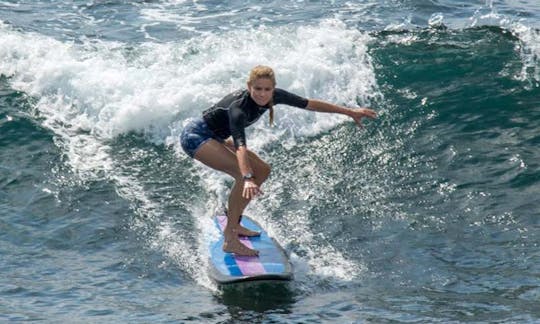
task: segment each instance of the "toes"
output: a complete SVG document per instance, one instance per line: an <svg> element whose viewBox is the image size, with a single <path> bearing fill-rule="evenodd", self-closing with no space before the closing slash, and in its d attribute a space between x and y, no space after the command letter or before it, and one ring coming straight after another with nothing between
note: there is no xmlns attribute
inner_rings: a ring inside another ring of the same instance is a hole
<svg viewBox="0 0 540 324"><path fill-rule="evenodd" d="M237 232L239 236L246 236L250 237L259 236L262 234L260 232L251 230L243 227L240 227Z"/></svg>

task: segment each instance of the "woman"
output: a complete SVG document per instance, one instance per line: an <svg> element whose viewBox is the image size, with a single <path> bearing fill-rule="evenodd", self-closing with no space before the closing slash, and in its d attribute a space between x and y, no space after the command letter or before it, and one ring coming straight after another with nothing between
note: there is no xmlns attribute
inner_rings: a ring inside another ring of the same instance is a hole
<svg viewBox="0 0 540 324"><path fill-rule="evenodd" d="M273 70L266 66L256 66L250 73L246 90L240 90L226 96L216 104L203 112L203 118L190 121L181 134L181 143L184 150L189 156L216 170L226 173L233 177L235 181L228 199L228 221L224 233L224 240L223 251L239 255L252 256L258 255L258 251L247 247L240 242L238 236L255 236L260 234L241 226L239 221L242 214L249 201L262 193L261 186L270 173L270 166L246 147L245 128L257 121L262 114L269 110L271 125L273 120L273 104L283 104L313 111L343 114L349 116L360 126L362 117L376 118L376 112L366 108L352 109L317 100L303 98L276 87L276 82Z"/></svg>

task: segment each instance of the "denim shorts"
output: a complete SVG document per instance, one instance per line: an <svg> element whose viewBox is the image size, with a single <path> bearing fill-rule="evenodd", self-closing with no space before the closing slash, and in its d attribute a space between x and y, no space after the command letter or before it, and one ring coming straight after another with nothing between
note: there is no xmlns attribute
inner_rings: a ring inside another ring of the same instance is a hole
<svg viewBox="0 0 540 324"><path fill-rule="evenodd" d="M208 126L205 121L201 118L196 118L188 121L187 125L184 127L180 136L180 142L183 149L191 158L194 158L196 152L200 147L204 143L211 139L214 139L222 143L225 141L216 135Z"/></svg>

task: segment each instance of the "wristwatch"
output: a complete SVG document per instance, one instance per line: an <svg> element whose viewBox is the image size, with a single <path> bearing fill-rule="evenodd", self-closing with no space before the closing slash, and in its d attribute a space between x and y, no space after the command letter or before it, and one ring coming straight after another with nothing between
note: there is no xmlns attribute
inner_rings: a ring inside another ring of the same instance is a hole
<svg viewBox="0 0 540 324"><path fill-rule="evenodd" d="M243 174L243 179L246 180L252 180L254 179L254 175L252 173L248 173L244 175Z"/></svg>

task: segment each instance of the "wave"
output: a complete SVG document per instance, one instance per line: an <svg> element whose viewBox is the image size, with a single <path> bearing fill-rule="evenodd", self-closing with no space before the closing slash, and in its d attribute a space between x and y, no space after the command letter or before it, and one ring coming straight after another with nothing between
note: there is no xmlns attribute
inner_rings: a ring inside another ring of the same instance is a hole
<svg viewBox="0 0 540 324"><path fill-rule="evenodd" d="M129 150L119 153L124 145L117 145L135 134L141 134L150 145L170 145L173 151L164 151L165 158L155 156L153 162L173 157L185 165L183 184L192 183L197 177L183 154L178 152L177 137L186 118L199 115L202 110L230 91L244 86L248 70L256 64L270 64L277 72L279 86L304 96L321 98L348 105L367 104L379 94L367 46L372 39L367 34L348 28L337 20L327 20L318 25L297 27L261 28L243 31L239 30L166 44L146 43L138 45L89 40L81 44L61 41L33 33L16 31L5 25L0 26L0 74L9 77L11 86L37 100L34 109L43 125L54 132L57 145L62 148L67 162L83 181L113 181L119 195L130 201L136 216L131 227L145 237L148 245L175 260L184 271L202 285L210 286L207 278L199 273L197 266L205 263L203 243L205 235L212 235L213 225L207 222L215 206L224 202L228 179L207 170L197 186L204 188L195 205L183 208L174 220L164 208L164 203L146 183L156 181L139 172L152 168L137 160L152 150L152 146L141 149L129 145ZM343 117L308 114L300 110L277 107L275 129L269 130L262 122L250 131L260 133L250 146L261 149L281 136L317 135L343 122ZM310 270L328 277L328 271L315 265L324 263L345 266L341 274L350 276L350 266L332 246L327 243L312 248L333 252L305 256L311 264ZM193 226L178 229L178 218L192 220ZM174 203L189 205L187 201L172 198ZM309 227L307 222L302 230L309 237ZM165 168L176 169L171 161ZM200 237L191 235L190 231L200 233ZM211 203L202 202L206 196ZM164 179L164 186L171 180ZM174 192L166 191L172 197Z"/></svg>

